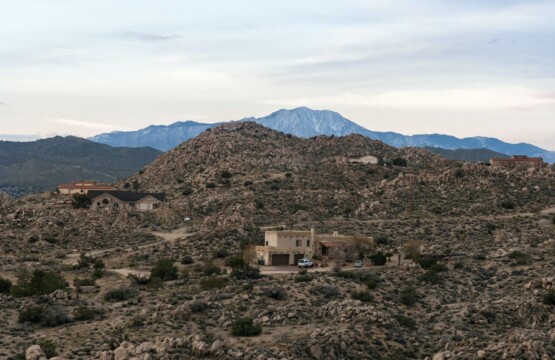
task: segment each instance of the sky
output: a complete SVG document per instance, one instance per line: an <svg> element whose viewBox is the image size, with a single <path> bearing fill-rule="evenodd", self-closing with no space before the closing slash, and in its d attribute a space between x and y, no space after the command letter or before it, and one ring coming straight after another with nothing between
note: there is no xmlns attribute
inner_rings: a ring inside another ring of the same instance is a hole
<svg viewBox="0 0 555 360"><path fill-rule="evenodd" d="M477 0L342 0L220 0L187 1L103 0L88 1L66 0L0 0L0 138L28 140L37 137L71 134L84 137L116 130L134 130L153 124L167 124L187 120L215 122L267 115L279 109L303 106L337 111L347 118L371 130L400 132L404 134L441 133L462 137L479 135L496 137L509 142L528 142L555 151L555 1Z"/></svg>

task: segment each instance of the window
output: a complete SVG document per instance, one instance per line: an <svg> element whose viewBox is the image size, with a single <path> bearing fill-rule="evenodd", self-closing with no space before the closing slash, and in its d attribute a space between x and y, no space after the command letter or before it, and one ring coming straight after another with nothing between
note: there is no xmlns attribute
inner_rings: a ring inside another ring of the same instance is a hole
<svg viewBox="0 0 555 360"><path fill-rule="evenodd" d="M306 246L309 247L310 247L310 240L307 240L306 242Z"/></svg>
<svg viewBox="0 0 555 360"><path fill-rule="evenodd" d="M302 240L296 240L296 247L301 247L302 245Z"/></svg>
<svg viewBox="0 0 555 360"><path fill-rule="evenodd" d="M265 243L266 246L269 246L269 242L267 240Z"/></svg>

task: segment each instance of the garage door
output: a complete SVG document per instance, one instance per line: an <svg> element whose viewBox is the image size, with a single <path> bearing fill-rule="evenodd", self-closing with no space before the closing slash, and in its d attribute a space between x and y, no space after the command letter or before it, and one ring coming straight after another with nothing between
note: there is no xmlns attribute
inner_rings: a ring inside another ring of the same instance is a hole
<svg viewBox="0 0 555 360"><path fill-rule="evenodd" d="M289 265L289 254L273 254L272 257L272 265Z"/></svg>
<svg viewBox="0 0 555 360"><path fill-rule="evenodd" d="M304 258L304 254L296 254L294 257L295 264L297 264L299 260Z"/></svg>

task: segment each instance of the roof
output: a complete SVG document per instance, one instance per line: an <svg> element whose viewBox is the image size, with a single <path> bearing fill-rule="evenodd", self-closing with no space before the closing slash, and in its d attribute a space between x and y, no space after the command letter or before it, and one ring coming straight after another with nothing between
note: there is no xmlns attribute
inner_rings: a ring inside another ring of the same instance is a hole
<svg viewBox="0 0 555 360"><path fill-rule="evenodd" d="M105 194L110 195L124 202L136 202L150 196L162 202L166 201L165 200L165 193L142 193L127 191L118 190L104 191L99 191L96 190L88 192L88 196L92 199L94 199Z"/></svg>
<svg viewBox="0 0 555 360"><path fill-rule="evenodd" d="M57 187L60 189L86 189L107 190L115 190L115 188L111 186L99 183L95 181L76 181L69 183L61 184Z"/></svg>
<svg viewBox="0 0 555 360"><path fill-rule="evenodd" d="M353 246L347 242L343 241L321 241L320 244L326 247L344 247Z"/></svg>

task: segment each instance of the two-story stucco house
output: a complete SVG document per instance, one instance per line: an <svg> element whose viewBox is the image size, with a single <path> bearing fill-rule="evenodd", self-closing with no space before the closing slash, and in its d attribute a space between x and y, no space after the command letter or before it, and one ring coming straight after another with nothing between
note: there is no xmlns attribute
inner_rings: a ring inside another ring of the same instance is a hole
<svg viewBox="0 0 555 360"><path fill-rule="evenodd" d="M339 235L336 231L332 234L317 234L313 228L309 231L286 230L280 231L265 231L265 244L262 246L256 246L255 250L258 262L268 265L293 265L297 264L298 260L304 258L312 258L315 256L332 256L337 249L345 249L354 247L355 238L352 236Z"/></svg>

